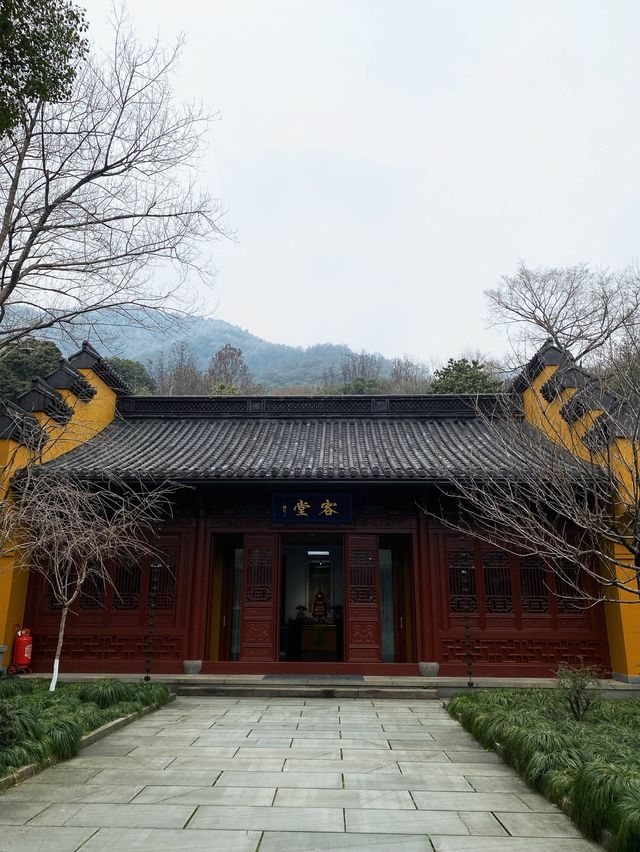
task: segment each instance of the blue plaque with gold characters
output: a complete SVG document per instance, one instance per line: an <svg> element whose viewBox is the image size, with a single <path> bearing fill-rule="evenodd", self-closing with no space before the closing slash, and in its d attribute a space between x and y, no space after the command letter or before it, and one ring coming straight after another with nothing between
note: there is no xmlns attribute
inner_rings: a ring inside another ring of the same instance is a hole
<svg viewBox="0 0 640 852"><path fill-rule="evenodd" d="M350 524L352 520L352 494L334 493L327 491L312 494L303 492L277 493L272 496L272 521L279 524L294 525L331 525Z"/></svg>

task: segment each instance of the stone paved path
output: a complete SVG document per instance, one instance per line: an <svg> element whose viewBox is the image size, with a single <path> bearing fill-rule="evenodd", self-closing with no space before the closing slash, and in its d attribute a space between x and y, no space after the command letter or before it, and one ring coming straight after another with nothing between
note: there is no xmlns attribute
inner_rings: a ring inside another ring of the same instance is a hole
<svg viewBox="0 0 640 852"><path fill-rule="evenodd" d="M99 852L118 850L219 850L223 852L307 852L311 850L397 850L401 852L483 852L585 852L601 848L584 840L563 813L529 790L494 754L485 752L436 701L182 698L84 750L78 758L51 768L0 797L0 852Z"/></svg>

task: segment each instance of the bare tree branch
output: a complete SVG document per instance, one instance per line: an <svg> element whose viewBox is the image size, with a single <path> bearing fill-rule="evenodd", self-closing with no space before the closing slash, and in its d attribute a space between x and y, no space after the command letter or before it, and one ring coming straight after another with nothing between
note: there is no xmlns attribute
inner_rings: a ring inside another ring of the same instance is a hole
<svg viewBox="0 0 640 852"><path fill-rule="evenodd" d="M136 40L123 16L114 19L113 52L100 58L94 53L79 67L70 98L61 104L39 102L28 107L25 121L13 137L0 140L0 320L0 348L36 331L57 327L71 334L75 325L96 321L101 310L122 315L136 306L152 312L178 306L178 296L188 275L193 273L210 282L212 269L208 252L212 238L221 233L219 204L197 186L199 163L211 117L199 106L177 102L171 86L183 42L168 50L157 42L145 48ZM160 285L157 272L167 266L175 272Z"/></svg>
<svg viewBox="0 0 640 852"><path fill-rule="evenodd" d="M509 327L520 365L548 338L561 350L572 353L577 362L588 359L604 347L616 344L628 334L637 332L640 321L640 273L634 265L618 273L594 270L585 265L560 268L529 268L522 262L513 276L503 276L501 285L484 293L488 297L493 324Z"/></svg>

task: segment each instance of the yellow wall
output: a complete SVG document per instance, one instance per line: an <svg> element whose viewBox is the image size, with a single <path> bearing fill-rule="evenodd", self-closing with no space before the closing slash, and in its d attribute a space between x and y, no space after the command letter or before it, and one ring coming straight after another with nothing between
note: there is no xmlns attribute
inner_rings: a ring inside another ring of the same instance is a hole
<svg viewBox="0 0 640 852"><path fill-rule="evenodd" d="M540 390L559 368L555 366L546 366L522 393L525 417L528 421L541 430L553 441L581 458L605 465L610 465L620 485L618 496L620 504L612 509L622 514L625 505L634 507L640 497L637 474L640 470L638 463L638 449L630 440L616 438L601 452L595 455L582 443L582 439L601 414L602 410L594 409L589 411L575 423L569 424L560 416L560 410L578 390L566 387L552 402L546 402ZM640 600L628 591L609 588L608 594L615 602L605 604L605 611L612 671L626 679L640 679ZM615 568L617 578L623 582L635 581L635 571L632 554L621 545L616 547L613 555L617 564ZM627 571L625 564L631 566Z"/></svg>
<svg viewBox="0 0 640 852"><path fill-rule="evenodd" d="M115 415L116 394L92 369L80 369L81 373L97 392L91 401L84 402L65 389L59 391L67 405L73 409L73 415L67 425L60 425L42 412L32 412L49 437L42 454L42 461L49 461L78 446L96 435L112 422ZM0 558L0 642L8 647L3 659L5 666L10 662L14 636L14 625L23 623L28 581L28 572L22 569L14 557L6 555ZM4 496L14 473L30 461L30 453L26 448L9 439L0 439L0 493Z"/></svg>

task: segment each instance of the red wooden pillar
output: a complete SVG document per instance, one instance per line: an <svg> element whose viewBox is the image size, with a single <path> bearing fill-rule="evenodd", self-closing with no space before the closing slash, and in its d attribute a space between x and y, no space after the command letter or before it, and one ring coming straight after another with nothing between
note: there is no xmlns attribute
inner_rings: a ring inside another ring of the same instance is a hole
<svg viewBox="0 0 640 852"><path fill-rule="evenodd" d="M374 535L347 534L346 539L346 566L347 572L346 595L346 662L378 662L381 658L379 564L378 553L378 537Z"/></svg>
<svg viewBox="0 0 640 852"><path fill-rule="evenodd" d="M420 513L418 525L418 555L419 562L416 577L419 589L416 597L419 602L419 610L416 617L421 620L421 647L418 661L434 661L439 662L435 639L435 627L436 619L441 619L439 590L442 576L436 576L436 572L443 572L443 566L430 533L429 521L424 513Z"/></svg>
<svg viewBox="0 0 640 852"><path fill-rule="evenodd" d="M244 561L240 634L240 661L275 661L277 652L278 579L277 572L277 536L273 534L249 534L244 536Z"/></svg>
<svg viewBox="0 0 640 852"><path fill-rule="evenodd" d="M205 512L201 510L197 519L195 535L195 544L192 567L190 605L187 614L187 659L194 660L205 660L205 640L207 620L210 612L210 602L208 598L210 554L208 545Z"/></svg>

